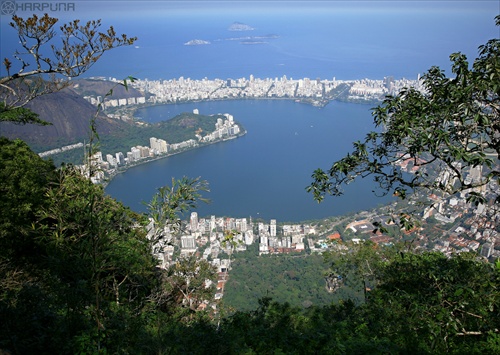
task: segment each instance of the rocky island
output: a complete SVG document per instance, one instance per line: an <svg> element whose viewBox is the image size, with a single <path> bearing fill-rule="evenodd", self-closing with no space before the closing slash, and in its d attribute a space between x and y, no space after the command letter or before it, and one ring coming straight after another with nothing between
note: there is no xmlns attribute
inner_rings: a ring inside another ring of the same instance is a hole
<svg viewBox="0 0 500 355"><path fill-rule="evenodd" d="M254 28L246 24L238 22L235 22L229 26L228 30L231 31L250 31L254 30Z"/></svg>
<svg viewBox="0 0 500 355"><path fill-rule="evenodd" d="M183 44L189 46L200 45L208 45L212 43L209 41L197 39L194 39L189 41Z"/></svg>

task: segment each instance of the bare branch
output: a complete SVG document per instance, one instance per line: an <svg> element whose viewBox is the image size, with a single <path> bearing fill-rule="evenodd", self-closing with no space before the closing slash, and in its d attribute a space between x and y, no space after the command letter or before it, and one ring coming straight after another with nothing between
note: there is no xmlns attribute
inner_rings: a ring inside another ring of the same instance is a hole
<svg viewBox="0 0 500 355"><path fill-rule="evenodd" d="M124 34L118 36L112 26L104 32L98 32L101 25L101 20L88 21L85 25L81 25L79 19L60 26L60 30L62 39L60 45L48 44L58 35L54 29L58 19L45 15L41 17L37 15L24 19L14 15L10 24L16 31L23 50L13 53L13 57L19 64L19 68L15 73L11 73L13 66L9 59L5 58L3 62L8 74L7 76L0 78L0 100L3 104L4 111L20 108L36 97L60 90L68 85L66 78L76 77L84 73L92 67L105 52L118 47L131 45L136 41L136 37L129 37ZM46 54L46 48L52 50L52 56Z"/></svg>

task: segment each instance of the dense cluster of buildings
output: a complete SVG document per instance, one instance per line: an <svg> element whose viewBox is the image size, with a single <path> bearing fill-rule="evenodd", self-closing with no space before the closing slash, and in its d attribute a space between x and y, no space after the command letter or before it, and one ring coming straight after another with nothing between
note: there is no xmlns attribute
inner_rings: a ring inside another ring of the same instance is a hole
<svg viewBox="0 0 500 355"><path fill-rule="evenodd" d="M199 218L194 211L186 224L185 233L180 236L170 236L175 242L155 245L154 253L163 267L168 267L174 260L175 251L181 256L195 254L207 260L218 269L220 275L215 300L222 297L227 274L230 268L232 253L246 250L248 246L257 243L259 255L304 252L321 252L332 247L342 247L344 241L362 242L368 240L381 245L394 243L394 238L379 231L374 234L373 218L352 221L339 233L336 229L329 234L319 236L314 227L302 224L278 226L276 221L253 223L252 220L220 217ZM259 79L251 78L202 80L183 78L167 80L138 80L130 85L145 93L151 94L149 103L171 103L189 101L247 98L297 98L332 99L331 93L343 85L344 98L356 100L377 100L411 86L421 90L420 80L394 80L391 76L380 80L350 80L293 79L288 77ZM416 234L419 247L440 251L446 254L472 251L492 261L500 256L500 251L494 247L500 245L500 212L481 204L475 205L467 202L467 190L458 195L444 198L432 194L426 197L432 204L423 211L422 219L424 227L410 231ZM172 145L159 138L151 137L149 147L133 147L126 154L118 153L114 156L108 154L104 160L102 156L95 157L104 170L194 146L239 134L239 127L233 123L231 115L226 115L226 120L219 120L214 131L206 136ZM486 196L500 194L500 188L495 181L472 190ZM417 173L422 162L401 158L399 164L401 169L408 173ZM478 182L483 175L480 167L472 167L466 176L466 182ZM450 170L443 169L437 178L442 185L455 184ZM116 104L107 104L113 106L146 103L145 98L133 100L118 100ZM430 229L433 222L443 226L440 237L431 236ZM381 225L391 227L390 217L376 216Z"/></svg>
<svg viewBox="0 0 500 355"><path fill-rule="evenodd" d="M272 219L269 223L253 222L252 219L221 217L199 218L196 212L191 212L190 219L184 222L185 227L181 235L168 235L168 243L158 243L154 249L154 254L159 260L162 267L167 267L175 262L175 255L180 257L194 255L206 260L218 270L217 290L214 296L215 300L222 299L231 266L231 254L246 250L250 245L257 244L258 255L300 253L321 253L332 248L347 250L346 241L359 243L370 241L378 245L389 245L395 242L395 237L377 229L374 222L381 226L392 228L396 227L389 216L366 212L360 213L365 218L359 219L345 217L342 230L337 223L335 228L324 228L323 222L316 225L306 224L278 225L276 220ZM500 250L494 248L500 244L500 211L481 205L477 206L466 201L466 194L440 199L433 195L427 196L432 204L423 214L423 225L410 231L402 230L400 234L412 234L416 241L415 246L422 249L439 251L447 255L463 252L476 252L481 256L492 261L500 257ZM500 187L494 182L480 188L486 196L500 193ZM327 287L332 293L341 286L342 280L335 276L326 279ZM468 179L477 179L480 174L475 167L469 171ZM435 223L440 224L438 236L433 235ZM445 179L447 174L441 174L440 179ZM431 217L435 222L428 222ZM410 172L412 167L406 167Z"/></svg>
<svg viewBox="0 0 500 355"><path fill-rule="evenodd" d="M300 224L278 225L276 220L272 219L269 223L253 222L251 218L237 218L221 217L199 218L196 212L192 212L189 220L185 221L182 235L168 235L168 243L157 244L153 252L159 260L162 267L167 267L174 262L174 254L181 257L194 254L210 262L218 271L216 300L222 298L231 265L231 254L244 251L251 245L257 243L259 255L296 253L305 252L312 253L316 252L321 253L331 248L346 249L345 241L361 243L369 240L378 245L389 245L395 242L395 238L381 231L375 232L374 220L389 228L394 225L389 216L375 215L371 214L369 218L355 219L346 224L342 230L337 226L331 230L322 225ZM416 246L423 249L440 251L447 255L462 252L476 252L483 257L492 261L500 257L500 251L494 247L500 243L500 212L467 203L464 196L448 198L441 207L441 213L447 214L460 210L462 214L450 228L449 222L436 219L443 227L438 238L431 235L432 223L426 224L425 220L434 215L424 216L423 225L405 233L413 233L417 241ZM337 289L339 280L328 280L332 283L332 290ZM498 194L498 185L486 187ZM316 228L324 229L321 233Z"/></svg>
<svg viewBox="0 0 500 355"><path fill-rule="evenodd" d="M425 196L417 193L415 197L421 201L427 200L426 206L421 215L422 228L410 231L417 235L418 243L421 248L440 251L447 255L459 252L476 252L483 257L492 261L500 258L500 216L500 212L493 201L500 194L500 186L496 180L492 180L488 183L484 182L483 168L478 166L468 168L465 174L465 183L477 184L479 186L464 190L457 194L443 197L432 193ZM376 227L367 219L353 221L345 227L356 236L352 240L357 241L369 239L378 244L392 243L394 239L380 233L372 234ZM437 179L442 186L454 185L456 178L447 168L441 168ZM480 203L476 205L467 199L470 192L480 193L488 201L492 201L489 205ZM402 158L400 165L405 172L414 173L420 169L420 165L412 165ZM389 217L377 217L379 223L388 226Z"/></svg>
<svg viewBox="0 0 500 355"><path fill-rule="evenodd" d="M381 100L388 94L395 94L405 87L421 88L420 75L416 80L402 79L396 80L392 77L386 77L382 80L363 79L359 80L337 80L334 76L332 80L313 79L307 78L297 79L289 78L285 75L281 77L260 79L250 74L250 78L228 79L216 79L210 80L206 78L199 80L181 77L177 79L159 80L137 79L128 85L143 93L143 96L124 98L108 98L104 100L102 96L88 95L83 98L94 105L103 104L105 108L125 108L132 106L147 104L163 104L193 101L235 99L269 99L276 98L299 99L310 99L309 102L323 104L340 96L347 100L360 101L374 101ZM108 117L129 121L134 120L132 116L107 112ZM44 156L60 153L66 148L73 149L77 146L73 145L41 153ZM335 94L331 94L343 84L344 89ZM111 76L108 80L114 82L122 82ZM94 78L106 81L104 77Z"/></svg>
<svg viewBox="0 0 500 355"><path fill-rule="evenodd" d="M452 226L445 235L434 245L433 249L440 251L446 254L450 254L454 252L477 252L485 258L494 260L500 258L500 250L494 249L495 245L500 245L500 212L493 208L482 205L476 206L466 201L465 196L444 199L439 201L439 205L435 209L435 215L430 215L443 224L452 224ZM463 216L469 216L466 218L460 218Z"/></svg>
<svg viewBox="0 0 500 355"><path fill-rule="evenodd" d="M269 224L262 222L253 222L251 218L236 218L211 216L210 218L199 218L197 212L192 212L189 220L185 222L184 233L180 236L172 235L168 229L163 233L167 242L155 246L155 255L160 261L161 267L166 267L173 262L174 250L178 250L180 256L186 256L197 253L205 259L210 259L214 265L221 271L225 271L229 265L229 260L219 259L221 253L229 255L235 252L247 250L248 246L258 242L259 255L301 252L305 250L304 238L308 235L316 235L314 226L301 224L280 226L278 231L277 221L273 218Z"/></svg>
<svg viewBox="0 0 500 355"><path fill-rule="evenodd" d="M82 97L86 100L91 104L96 106L103 103L105 108L112 107L116 107L134 105L146 104L146 97L144 96L133 97L117 99L107 99L103 102L103 96L91 96L89 95Z"/></svg>
<svg viewBox="0 0 500 355"><path fill-rule="evenodd" d="M61 147L62 148L57 148L47 151L40 153L39 154L40 157L46 157L54 154L58 154L66 151L74 149L83 148L84 144L81 142L78 143L69 145Z"/></svg>
<svg viewBox="0 0 500 355"><path fill-rule="evenodd" d="M216 79L210 80L206 78L199 80L181 77L177 79L159 80L137 79L129 85L142 92L151 96L146 100L146 96L134 98L108 100L104 103L106 107L115 107L128 105L149 103L154 104L192 101L257 98L290 98L299 99L304 98L318 100L329 100L337 98L338 94L332 94L341 84L346 89L341 91L347 100L381 100L386 95L396 93L405 87L413 87L420 88L420 77L416 80L401 79L396 80L392 77L387 77L382 80L363 79L359 80L337 80L334 76L333 80L304 78L298 79L289 78L285 75L281 77L259 79L250 74L250 78L226 79ZM97 104L103 99L99 97L86 97L87 101ZM109 79L113 81L118 81L114 78Z"/></svg>
<svg viewBox="0 0 500 355"><path fill-rule="evenodd" d="M258 242L259 255L302 252L305 248L304 240L306 236L316 234L315 229L309 225L285 225L278 228L276 219L271 220L269 224L262 222L253 222L251 218L228 218L212 216L208 218L199 218L197 212L192 212L189 220L184 223L183 233L179 235L172 234L169 229L162 231L163 238L157 242L153 248L153 254L158 258L160 267L166 268L176 262L174 254L182 258L194 254L208 261L217 269L219 276L217 292L214 296L216 300L222 298L224 287L231 264L231 254L247 250L248 246ZM149 228L150 238L156 233L151 222Z"/></svg>

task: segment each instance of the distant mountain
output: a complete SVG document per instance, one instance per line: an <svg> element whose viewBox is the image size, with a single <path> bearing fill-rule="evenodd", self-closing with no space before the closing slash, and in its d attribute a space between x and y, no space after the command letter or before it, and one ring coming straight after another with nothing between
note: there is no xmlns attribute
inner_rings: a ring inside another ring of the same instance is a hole
<svg viewBox="0 0 500 355"><path fill-rule="evenodd" d="M0 123L0 135L5 136L11 139L19 138L25 141L36 151L42 151L82 141L88 139L90 130L90 120L96 114L97 107L91 104L70 88L62 90L62 91L39 97L30 102L26 107L39 114L40 118L45 121L49 122L53 125L48 126L30 125L18 125L11 123ZM102 114L97 117L97 130L100 135L104 135L124 129L128 124L124 122L113 120ZM99 92L106 90L103 85L101 88L94 88Z"/></svg>

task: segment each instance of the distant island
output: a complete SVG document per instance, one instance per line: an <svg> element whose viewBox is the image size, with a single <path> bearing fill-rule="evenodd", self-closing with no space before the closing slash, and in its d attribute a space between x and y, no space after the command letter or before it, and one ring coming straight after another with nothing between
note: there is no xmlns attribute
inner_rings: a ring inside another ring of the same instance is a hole
<svg viewBox="0 0 500 355"><path fill-rule="evenodd" d="M240 44L247 45L253 45L264 44L268 44L268 42L267 41L255 40L244 40L240 42Z"/></svg>
<svg viewBox="0 0 500 355"><path fill-rule="evenodd" d="M266 34L268 35L251 36L247 36L233 37L222 39L214 40L219 41L223 40L228 41L238 41L242 44L264 44L269 42L264 40L272 39L276 39L280 36L276 34ZM251 31L255 29L247 24L236 22L229 26L228 30L235 32ZM205 45L209 45L212 43L208 40L196 39L192 39L192 40L185 42L184 45L189 46Z"/></svg>
<svg viewBox="0 0 500 355"><path fill-rule="evenodd" d="M197 39L193 39L195 40L191 40L183 44L188 46L201 45L208 45L212 43L209 41Z"/></svg>
<svg viewBox="0 0 500 355"><path fill-rule="evenodd" d="M238 41L242 44L263 44L268 43L267 39L275 39L279 38L279 35L275 34L267 34L269 35L259 36L254 36L234 37L228 38L225 40L230 41Z"/></svg>
<svg viewBox="0 0 500 355"><path fill-rule="evenodd" d="M250 31L254 30L254 28L246 24L238 22L235 22L229 26L228 30L231 31Z"/></svg>

